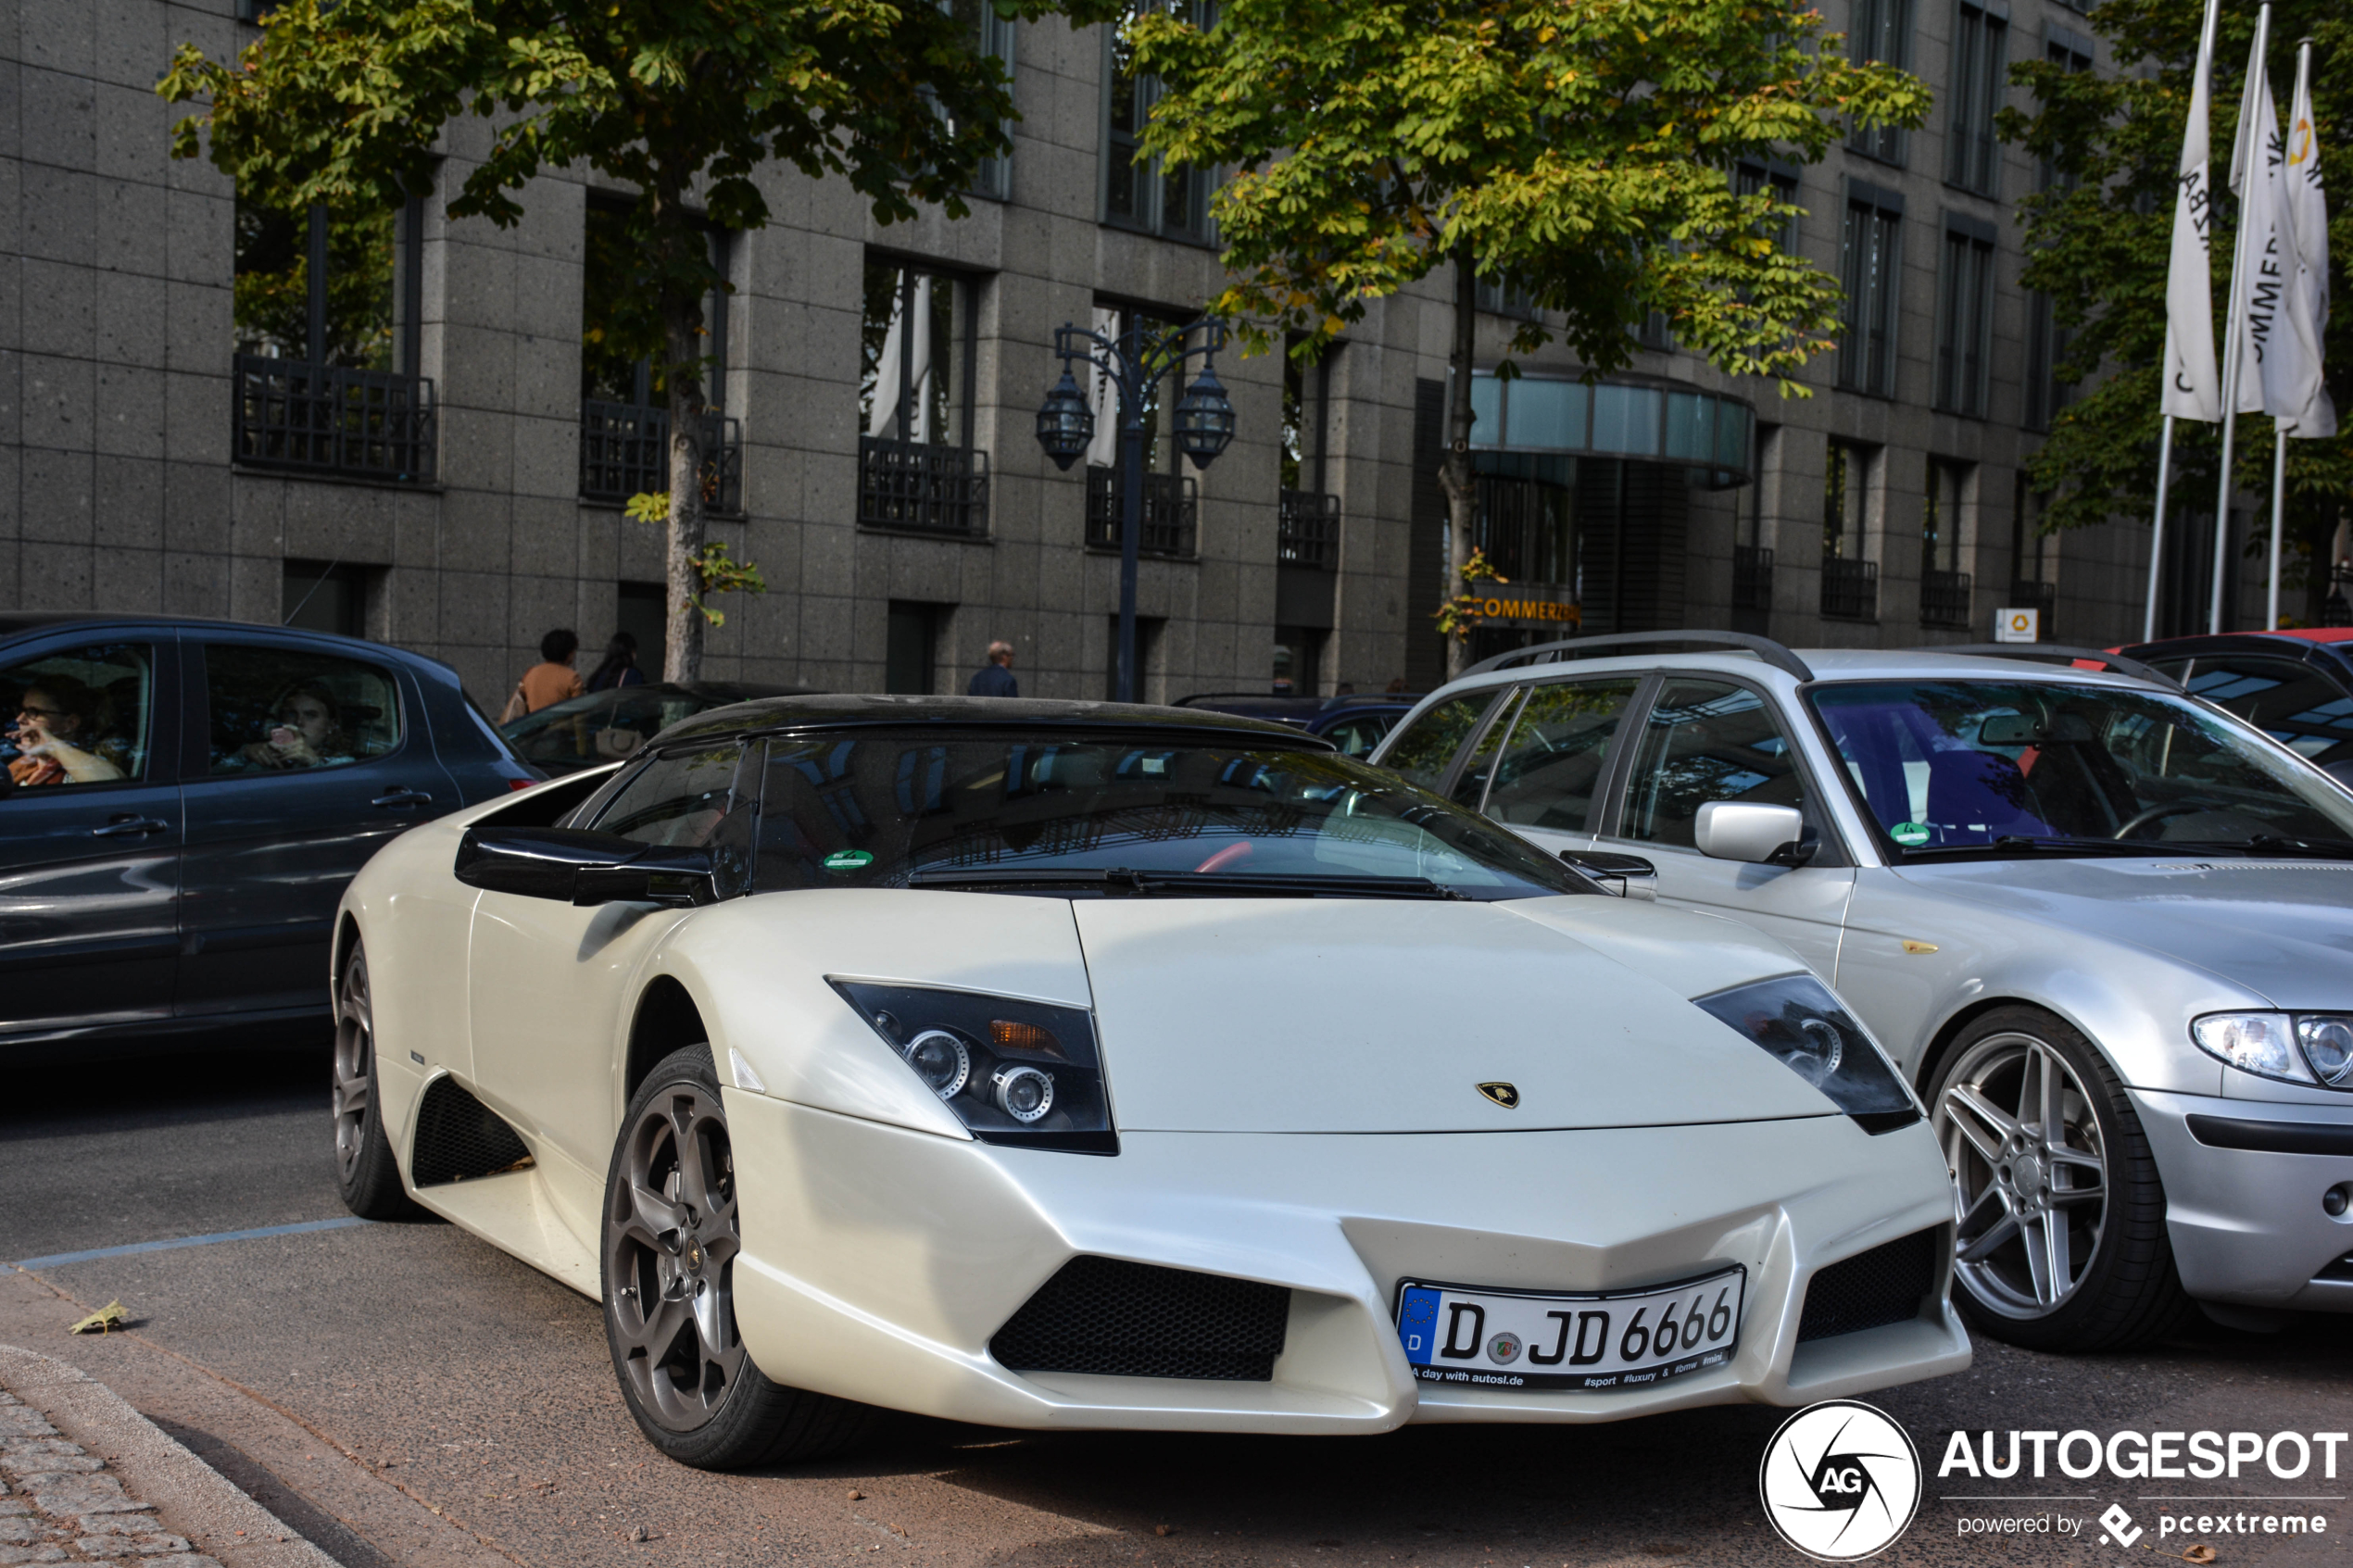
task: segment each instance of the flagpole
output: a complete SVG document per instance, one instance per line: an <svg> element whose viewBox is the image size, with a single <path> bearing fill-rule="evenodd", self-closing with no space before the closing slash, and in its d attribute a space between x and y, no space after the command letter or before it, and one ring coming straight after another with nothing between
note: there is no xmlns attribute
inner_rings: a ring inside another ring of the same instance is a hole
<svg viewBox="0 0 2353 1568"><path fill-rule="evenodd" d="M2148 591L2145 613L2143 642L2156 640L2158 609L2160 587L2168 484L2174 429L2174 416L2167 414L2163 422L2150 558Z"/></svg>
<svg viewBox="0 0 2353 1568"><path fill-rule="evenodd" d="M2212 577L2209 600L2209 634L2221 634L2226 571L2235 418L2239 397L2243 333L2238 325L2247 279L2247 241L2250 227L2245 220L2243 197L2241 220L2234 235L2233 270L2225 319L2225 363L2222 379L2223 415ZM2258 31L2250 57L2248 92L2265 56L2271 6L2267 2L2259 11ZM2256 161L2264 155L2264 144L2259 139L2246 162L2247 179L2262 177ZM2238 141L2244 146L2249 129L2243 122L2238 129ZM2233 175L2237 174L2240 159L2234 156Z"/></svg>
<svg viewBox="0 0 2353 1568"><path fill-rule="evenodd" d="M2283 556L2285 421L2274 419L2275 448L2270 546L2270 580L2267 596L2267 617L2264 631L2276 631L2279 626L2279 608Z"/></svg>

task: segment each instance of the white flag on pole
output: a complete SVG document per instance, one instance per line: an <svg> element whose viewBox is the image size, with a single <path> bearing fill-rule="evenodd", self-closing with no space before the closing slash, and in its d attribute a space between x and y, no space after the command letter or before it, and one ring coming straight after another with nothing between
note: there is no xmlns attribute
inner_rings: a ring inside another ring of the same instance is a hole
<svg viewBox="0 0 2353 1568"><path fill-rule="evenodd" d="M2208 132L2211 63L2218 0L2208 0L2191 107L2181 155L2167 290L2166 378L2160 410L2166 415L2208 422L2221 420L2220 377L2216 366L2210 295L2209 244L2211 185Z"/></svg>
<svg viewBox="0 0 2353 1568"><path fill-rule="evenodd" d="M2324 329L2329 319L2329 244L2322 179L2309 94L2310 43L2301 46L2285 148L2285 204L2295 238L2297 264L2289 295L2289 310L2301 320L2315 353L2311 399L2296 413L2288 434L2298 439L2327 438L2336 434L2336 414L2323 380Z"/></svg>
<svg viewBox="0 0 2353 1568"><path fill-rule="evenodd" d="M2232 170L2232 187L2240 197L2240 221L2246 235L2240 254L2253 270L2237 291L2243 305L2227 329L2243 333L2235 406L2239 412L2263 412L2292 421L2311 401L2319 372L2318 350L2308 321L2287 308L2290 284L2299 262L2286 199L2286 154L2263 56L2267 31L2260 26L2249 61Z"/></svg>

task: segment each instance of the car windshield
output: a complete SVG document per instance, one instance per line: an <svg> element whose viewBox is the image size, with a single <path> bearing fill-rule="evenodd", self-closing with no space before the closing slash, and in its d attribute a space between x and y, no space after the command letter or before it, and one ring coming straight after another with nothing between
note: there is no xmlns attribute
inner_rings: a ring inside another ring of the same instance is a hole
<svg viewBox="0 0 2353 1568"><path fill-rule="evenodd" d="M852 885L994 886L1016 891L1462 897L1482 900L1594 892L1591 884L1523 841L1391 775L1334 752L1167 737L989 731L984 733L889 732L791 737L768 741L761 804L757 885L762 890Z"/></svg>
<svg viewBox="0 0 2353 1568"><path fill-rule="evenodd" d="M2183 699L2152 692L2083 684L1945 680L1841 684L1816 687L1809 696L1872 817L1887 837L1914 856L1973 849L2113 848L2127 853L2157 846L2333 852L2353 849L2353 802L2328 781L2236 721Z"/></svg>

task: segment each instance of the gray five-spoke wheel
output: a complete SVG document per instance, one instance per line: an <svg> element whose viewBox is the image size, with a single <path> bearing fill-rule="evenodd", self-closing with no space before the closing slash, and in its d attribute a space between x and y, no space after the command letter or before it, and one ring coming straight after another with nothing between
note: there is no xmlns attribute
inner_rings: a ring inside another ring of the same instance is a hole
<svg viewBox="0 0 2353 1568"><path fill-rule="evenodd" d="M337 997L335 1042L333 1065L332 1108L338 1173L347 1191L354 1184L359 1164L367 1147L369 1117L374 1097L374 1045L371 1007L365 960L356 956L346 964Z"/></svg>
<svg viewBox="0 0 2353 1568"><path fill-rule="evenodd" d="M1946 1078L1934 1110L1934 1125L1957 1186L1960 1209L1956 1270L1975 1298L1990 1311L2020 1319L2045 1316L2066 1302L2087 1276L2105 1228L2109 1194L2108 1163L2097 1118L2076 1073L2049 1043L2024 1033L2001 1033L1978 1040Z"/></svg>
<svg viewBox="0 0 2353 1568"><path fill-rule="evenodd" d="M672 1432L692 1432L708 1423L743 1375L748 1362L733 1311L732 1266L740 1246L731 1147L719 1098L690 1083L674 1083L643 1107L625 1135L605 1222L605 1276L614 1288L610 1306L622 1368L642 1409Z"/></svg>

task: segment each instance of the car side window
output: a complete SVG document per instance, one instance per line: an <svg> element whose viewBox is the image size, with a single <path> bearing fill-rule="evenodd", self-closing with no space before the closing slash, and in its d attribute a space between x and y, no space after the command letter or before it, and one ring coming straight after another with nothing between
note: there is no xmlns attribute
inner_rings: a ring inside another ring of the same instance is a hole
<svg viewBox="0 0 2353 1568"><path fill-rule="evenodd" d="M1382 759L1382 765L1425 789L1436 789L1454 759L1498 694L1491 690L1478 690L1437 704L1416 719L1395 740Z"/></svg>
<svg viewBox="0 0 2353 1568"><path fill-rule="evenodd" d="M142 782L147 775L154 686L154 655L149 645L98 644L47 653L0 671L0 702L9 712L5 751L6 771L17 787L71 787Z"/></svg>
<svg viewBox="0 0 2353 1568"><path fill-rule="evenodd" d="M1644 724L1631 772L1621 834L1627 839L1695 848L1694 824L1700 807L1712 801L1730 800L1802 807L1804 791L1791 746L1765 699L1751 689L1724 682L1680 678L1666 683Z"/></svg>
<svg viewBox="0 0 2353 1568"><path fill-rule="evenodd" d="M1515 688L1503 699L1486 723L1449 794L1457 804L1475 810L1485 792L1488 777L1509 725L1511 713L1525 688Z"/></svg>
<svg viewBox="0 0 2353 1568"><path fill-rule="evenodd" d="M388 668L308 648L211 643L204 650L209 723L208 771L215 776L314 771L343 767L387 755L398 746L402 734L402 707L396 680Z"/></svg>
<svg viewBox="0 0 2353 1568"><path fill-rule="evenodd" d="M1324 732L1324 738L1329 741L1344 755L1356 758L1367 757L1390 728L1393 721L1387 715L1368 714L1340 721Z"/></svg>
<svg viewBox="0 0 2353 1568"><path fill-rule="evenodd" d="M2353 698L2339 689L2322 671L2299 661L2259 656L2227 654L2176 662L2165 671L2183 681L2187 690L2243 718L2314 763L2323 766L2353 759Z"/></svg>
<svg viewBox="0 0 2353 1568"><path fill-rule="evenodd" d="M742 746L731 740L718 745L667 752L648 761L608 800L590 826L596 831L654 845L705 847L719 843L736 806L736 781Z"/></svg>
<svg viewBox="0 0 2353 1568"><path fill-rule="evenodd" d="M1489 816L1506 824L1574 832L1590 831L1592 810L1611 757L1614 738L1640 682L1639 676L1598 680L1557 682L1536 685L1514 721L1495 768L1484 808Z"/></svg>

